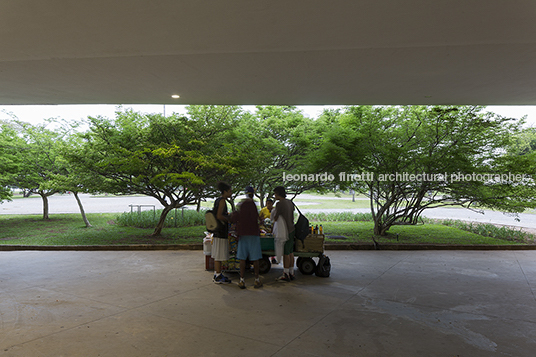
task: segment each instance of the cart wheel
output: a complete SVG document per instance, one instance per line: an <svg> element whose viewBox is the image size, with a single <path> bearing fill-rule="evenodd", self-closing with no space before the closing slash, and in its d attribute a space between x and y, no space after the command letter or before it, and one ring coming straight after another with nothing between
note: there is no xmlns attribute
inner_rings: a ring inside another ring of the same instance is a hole
<svg viewBox="0 0 536 357"><path fill-rule="evenodd" d="M296 266L298 267L300 266L301 262L303 259L303 257L298 257L296 262Z"/></svg>
<svg viewBox="0 0 536 357"><path fill-rule="evenodd" d="M313 259L309 257L305 258L301 258L303 259L298 262L298 268L302 274L307 275L312 275L316 269L316 265Z"/></svg>
<svg viewBox="0 0 536 357"><path fill-rule="evenodd" d="M271 263L268 256L267 255L263 255L262 259L259 260L259 273L261 274L265 274L269 272L271 268Z"/></svg>

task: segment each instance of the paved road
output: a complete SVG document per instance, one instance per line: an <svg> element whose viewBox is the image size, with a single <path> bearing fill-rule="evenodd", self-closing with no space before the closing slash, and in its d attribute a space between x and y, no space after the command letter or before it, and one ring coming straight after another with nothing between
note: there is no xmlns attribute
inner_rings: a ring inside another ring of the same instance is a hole
<svg viewBox="0 0 536 357"><path fill-rule="evenodd" d="M482 214L461 208L435 208L426 211L423 215L430 218L444 219L449 218L468 221L499 224L525 228L536 229L536 215L532 214L519 214L519 222L512 216L504 214L500 212L486 211ZM118 197L114 196L98 197L87 195L80 195L84 208L87 213L110 213L131 211L130 205L154 205L156 209L162 208L161 204L154 198L143 196L136 196ZM42 201L40 197L35 196L24 199L16 199L11 202L5 202L0 205L0 214L42 214ZM71 213L79 213L79 208L73 195L55 195L49 198L49 206L50 214ZM300 204L302 212L339 212L345 210L335 209L315 209L313 204L305 204ZM299 198L305 198L310 199L314 197L320 200L324 199L316 196L300 196L295 200L299 204ZM358 209L346 210L354 212L368 212L369 209ZM145 210L153 208L144 206L141 209ZM134 206L134 210L139 209Z"/></svg>
<svg viewBox="0 0 536 357"><path fill-rule="evenodd" d="M155 198L144 196L128 196L124 197L118 196L100 196L98 197L82 194L78 197L80 197L86 213L110 213L131 211L130 205L153 205L158 209L163 207ZM43 208L42 200L40 196L31 196L30 198L16 199L10 202L5 202L0 205L0 214L42 214ZM72 213L79 213L80 211L77 203L73 195L55 195L49 198L49 210L50 214ZM143 210L152 209L152 207L142 207Z"/></svg>
<svg viewBox="0 0 536 357"><path fill-rule="evenodd" d="M486 211L482 214L461 208L435 208L427 210L423 213L423 216L435 219L451 219L467 221L472 221L484 223L490 223L518 227L523 227L532 229L536 229L536 215L532 214L519 214L517 222L514 216L507 215L500 212ZM320 210L316 209L301 209L302 213L311 212L316 212L320 211L325 212L340 212L345 210L331 209L324 209ZM370 212L370 209L355 209L347 210L355 213L360 212Z"/></svg>

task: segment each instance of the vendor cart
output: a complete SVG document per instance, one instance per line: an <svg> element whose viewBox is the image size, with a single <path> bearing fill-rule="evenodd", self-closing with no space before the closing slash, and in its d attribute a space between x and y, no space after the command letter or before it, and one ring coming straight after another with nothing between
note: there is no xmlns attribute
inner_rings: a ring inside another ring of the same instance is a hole
<svg viewBox="0 0 536 357"><path fill-rule="evenodd" d="M298 257L296 264L300 272L305 275L311 275L315 272L317 265L313 258L322 258L324 251L324 242L325 236L322 234L309 234L303 241L299 240L295 240L294 256ZM270 271L271 267L270 257L275 255L274 240L273 236L269 235L261 236L261 246L263 257L260 261L260 273L265 274Z"/></svg>
<svg viewBox="0 0 536 357"><path fill-rule="evenodd" d="M316 272L317 264L313 258L318 258L318 262L324 256L324 244L325 236L322 234L309 234L303 241L295 239L294 256L297 257L296 265L301 273L305 275L311 275ZM262 258L259 262L259 272L266 275L271 269L271 265L270 257L275 256L274 238L271 233L265 233L266 231L270 232L270 229L264 229L260 239L261 242ZM222 262L222 272L239 272L240 268L240 263L236 256L238 241L236 234L234 225L230 225L229 234L229 260ZM206 270L214 270L214 261L211 257L211 245L209 241L205 239L204 249L205 257L205 266Z"/></svg>

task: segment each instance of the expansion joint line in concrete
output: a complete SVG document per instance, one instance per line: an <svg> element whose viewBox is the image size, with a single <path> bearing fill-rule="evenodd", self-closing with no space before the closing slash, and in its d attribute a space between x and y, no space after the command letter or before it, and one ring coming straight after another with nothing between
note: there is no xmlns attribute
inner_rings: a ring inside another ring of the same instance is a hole
<svg viewBox="0 0 536 357"><path fill-rule="evenodd" d="M531 285L522 266L517 257L517 255L514 251L514 255L518 264L519 267L522 273L534 299L535 300L536 300L536 296L534 290Z"/></svg>

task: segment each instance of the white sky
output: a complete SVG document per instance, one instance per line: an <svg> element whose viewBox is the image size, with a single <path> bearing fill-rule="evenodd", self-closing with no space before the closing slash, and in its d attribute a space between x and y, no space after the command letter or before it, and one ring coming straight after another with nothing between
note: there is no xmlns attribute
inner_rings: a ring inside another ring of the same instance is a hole
<svg viewBox="0 0 536 357"><path fill-rule="evenodd" d="M100 115L104 117L113 118L118 105L40 105L24 106L14 105L12 106L0 106L0 119L10 119L11 117L5 113L12 113L20 120L34 124L41 123L44 119L53 118L60 118L68 120L78 120L86 118L89 116L96 116ZM491 111L503 116L515 118L520 118L527 114L527 126L536 126L536 106L488 106L486 110ZM185 113L185 105L123 105L124 108L132 108L133 110L148 113L164 113L168 116L174 112L181 113ZM318 117L324 108L333 108L339 106L331 106L311 105L309 106L298 106L307 115L311 117ZM255 106L244 106L245 109L253 111Z"/></svg>

